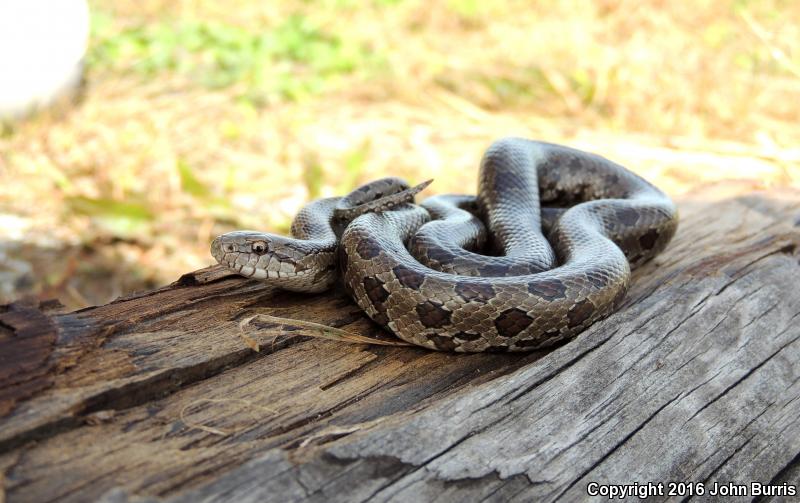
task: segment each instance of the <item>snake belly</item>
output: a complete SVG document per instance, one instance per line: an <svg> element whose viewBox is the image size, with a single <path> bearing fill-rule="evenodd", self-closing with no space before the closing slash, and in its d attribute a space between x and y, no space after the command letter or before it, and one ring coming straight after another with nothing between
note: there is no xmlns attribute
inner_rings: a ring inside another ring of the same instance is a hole
<svg viewBox="0 0 800 503"><path fill-rule="evenodd" d="M634 173L600 156L562 146L518 138L505 138L494 143L482 158L477 196L435 196L419 206L398 197L390 204L371 203L380 211L353 211L370 189L362 188L343 198L311 203L300 212L293 225L294 240L270 240L265 248L278 250L304 271L311 271L305 243L315 243L313 250L325 257L325 274L317 272L330 287L333 265L336 261L346 290L368 316L404 340L430 349L461 352L530 351L568 339L618 309L630 285L631 270L663 251L677 229L678 216L674 204L664 193ZM212 252L220 262L247 272L264 257L253 258L253 236L228 239L225 234L212 243ZM285 272L292 289L314 291L324 289L307 273L300 280ZM337 212L349 216L345 222L331 216ZM325 250L320 250L318 235L325 235ZM286 264L278 257L275 267Z"/></svg>

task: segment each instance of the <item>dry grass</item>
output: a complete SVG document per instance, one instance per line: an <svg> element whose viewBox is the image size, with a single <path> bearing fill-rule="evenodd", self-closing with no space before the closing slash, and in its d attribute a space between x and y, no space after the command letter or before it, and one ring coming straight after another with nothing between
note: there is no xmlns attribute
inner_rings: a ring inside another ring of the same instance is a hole
<svg viewBox="0 0 800 503"><path fill-rule="evenodd" d="M85 100L64 117L38 116L0 138L0 237L13 257L21 254L14 242L29 241L41 250L69 248L69 260L33 258L32 283L17 290L60 296L73 307L173 279L181 272L212 263L206 247L213 235L237 227L285 230L295 210L310 197L339 193L360 182L391 172L415 181L435 177L431 192L472 190L480 153L495 138L513 134L567 143L601 153L638 171L676 196L702 183L730 178L751 179L754 186L791 185L800 182L800 3L785 1L702 1L693 3L615 0L546 2L451 0L432 3L419 0L237 2L179 1L116 2L95 0L92 7L107 23L95 44ZM303 38L286 59L237 61L240 73L216 75L222 67L208 64L209 52L178 51L168 63L142 66L152 54L122 53L112 57L98 51L99 44L159 27L193 36L193 26L223 26L222 36L249 43L261 33L284 33L289 19L301 19L334 55L303 54Z"/></svg>

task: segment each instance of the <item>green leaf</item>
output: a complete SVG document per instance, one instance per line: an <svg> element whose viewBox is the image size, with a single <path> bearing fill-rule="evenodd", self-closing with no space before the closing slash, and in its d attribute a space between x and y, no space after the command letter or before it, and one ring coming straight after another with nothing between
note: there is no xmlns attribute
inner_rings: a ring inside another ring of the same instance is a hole
<svg viewBox="0 0 800 503"><path fill-rule="evenodd" d="M313 154L309 154L304 160L303 167L303 181L307 189L309 199L318 199L324 182L324 172L317 156Z"/></svg>
<svg viewBox="0 0 800 503"><path fill-rule="evenodd" d="M93 198L82 196L73 196L66 199L67 206L72 213L91 217L99 227L114 236L121 236L126 237L146 231L151 221L155 218L153 213L142 203L101 198Z"/></svg>
<svg viewBox="0 0 800 503"><path fill-rule="evenodd" d="M211 197L212 193L211 189L196 177L188 163L179 159L176 164L180 176L181 184L183 191L195 197L203 199L207 199Z"/></svg>
<svg viewBox="0 0 800 503"><path fill-rule="evenodd" d="M92 198L84 196L73 196L66 199L67 204L72 211L79 214L95 217L126 218L125 219L141 221L152 221L154 217L153 213L143 204L139 203L102 198Z"/></svg>
<svg viewBox="0 0 800 503"><path fill-rule="evenodd" d="M359 147L348 153L344 160L344 165L345 171L340 179L340 182L337 187L337 193L347 193L354 189L358 180L363 172L371 150L371 144L369 140L365 140Z"/></svg>

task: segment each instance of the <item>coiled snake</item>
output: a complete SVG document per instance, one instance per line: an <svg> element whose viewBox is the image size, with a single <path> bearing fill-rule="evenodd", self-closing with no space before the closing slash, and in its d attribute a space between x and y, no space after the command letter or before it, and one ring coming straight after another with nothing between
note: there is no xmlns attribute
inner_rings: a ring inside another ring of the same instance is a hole
<svg viewBox="0 0 800 503"><path fill-rule="evenodd" d="M287 290L317 292L330 288L341 274L346 291L371 318L404 340L431 349L465 352L534 350L567 339L618 309L630 284L631 269L650 259L664 249L677 229L677 212L671 200L653 185L617 164L602 157L566 147L516 138L497 140L484 154L480 169L478 195L435 196L418 205L412 203L414 195L430 182L411 188L401 179L387 178L362 186L343 198L318 199L303 207L292 223L292 238L251 231L236 231L217 237L210 248L215 259L243 276L265 280Z"/></svg>

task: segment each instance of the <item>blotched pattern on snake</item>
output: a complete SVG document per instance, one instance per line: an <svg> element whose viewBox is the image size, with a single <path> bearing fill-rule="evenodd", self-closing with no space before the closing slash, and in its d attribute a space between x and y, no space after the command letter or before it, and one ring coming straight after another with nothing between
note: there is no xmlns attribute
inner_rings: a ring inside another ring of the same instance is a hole
<svg viewBox="0 0 800 503"><path fill-rule="evenodd" d="M215 238L211 250L216 260L242 275L263 280L290 291L318 292L331 288L340 276L347 292L372 319L406 341L432 349L463 352L534 350L568 339L618 309L630 284L631 269L662 252L676 231L678 219L675 206L664 193L634 173L602 157L563 146L516 138L498 140L487 150L480 165L478 196L458 195L433 196L417 206L412 199L429 181L414 188L394 177L368 183L344 197L319 199L303 207L292 223L291 238L253 231L235 231Z"/></svg>

